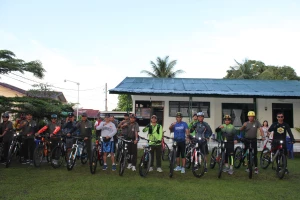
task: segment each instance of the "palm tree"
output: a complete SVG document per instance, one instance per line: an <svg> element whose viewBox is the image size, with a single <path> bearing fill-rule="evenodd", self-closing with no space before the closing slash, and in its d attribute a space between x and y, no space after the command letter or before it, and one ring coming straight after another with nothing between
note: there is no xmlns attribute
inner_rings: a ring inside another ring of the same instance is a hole
<svg viewBox="0 0 300 200"><path fill-rule="evenodd" d="M26 62L20 59L15 58L15 54L11 51L7 50L0 50L0 74L6 74L11 73L16 71L21 73L28 72L32 73L35 77L39 78L43 78L44 76L44 72L46 71L43 67L41 62L39 61L34 61Z"/></svg>
<svg viewBox="0 0 300 200"><path fill-rule="evenodd" d="M152 77L159 78L172 78L176 77L177 74L184 73L184 71L183 70L179 70L173 71L175 66L177 62L177 60L174 60L170 62L168 62L169 56L167 56L163 59L162 59L159 57L157 57L156 62L158 63L154 63L152 60L150 63L152 67L152 72L146 70L142 70L141 73L145 73L150 76Z"/></svg>

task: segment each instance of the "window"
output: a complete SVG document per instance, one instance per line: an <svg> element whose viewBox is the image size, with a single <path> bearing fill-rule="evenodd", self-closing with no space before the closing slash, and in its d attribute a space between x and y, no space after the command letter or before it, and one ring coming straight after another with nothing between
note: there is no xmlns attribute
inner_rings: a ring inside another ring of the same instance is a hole
<svg viewBox="0 0 300 200"><path fill-rule="evenodd" d="M181 112L184 117L189 117L189 101L169 101L169 116L171 117L175 117L177 112ZM196 113L201 111L204 112L206 118L209 118L210 116L210 102L191 102L191 114Z"/></svg>
<svg viewBox="0 0 300 200"><path fill-rule="evenodd" d="M225 115L229 115L231 116L233 125L239 127L240 125L241 127L243 123L248 120L247 113L248 115L248 111L252 110L253 112L254 108L254 104L247 104L237 103L239 104L233 103L222 103L222 120L220 121L223 121L223 116Z"/></svg>
<svg viewBox="0 0 300 200"><path fill-rule="evenodd" d="M292 128L294 127L293 120L293 104L277 103L272 103L272 116L273 122L276 122L277 120L277 113L279 112L283 112L284 114L284 122L286 122Z"/></svg>
<svg viewBox="0 0 300 200"><path fill-rule="evenodd" d="M135 104L135 110L137 118L136 122L140 125L138 126L145 126L149 124L150 123L151 107L151 102L149 101L136 101Z"/></svg>

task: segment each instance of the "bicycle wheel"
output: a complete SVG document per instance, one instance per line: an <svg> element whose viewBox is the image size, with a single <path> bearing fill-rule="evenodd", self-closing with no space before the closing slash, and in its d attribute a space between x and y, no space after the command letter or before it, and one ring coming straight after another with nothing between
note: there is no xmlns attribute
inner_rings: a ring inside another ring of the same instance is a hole
<svg viewBox="0 0 300 200"><path fill-rule="evenodd" d="M118 143L117 146L116 157L115 155L116 162L120 162L121 157L121 153L122 147L121 143Z"/></svg>
<svg viewBox="0 0 300 200"><path fill-rule="evenodd" d="M170 150L167 144L164 142L164 147L162 149L162 160L164 161L168 161L169 159Z"/></svg>
<svg viewBox="0 0 300 200"><path fill-rule="evenodd" d="M44 148L42 145L38 145L35 149L34 151L33 158L33 162L35 167L40 167L41 163L43 158Z"/></svg>
<svg viewBox="0 0 300 200"><path fill-rule="evenodd" d="M249 158L248 163L249 175L249 179L252 179L253 171L253 155L252 151L249 151Z"/></svg>
<svg viewBox="0 0 300 200"><path fill-rule="evenodd" d="M271 161L270 152L271 151L267 148L266 148L262 150L260 158L260 164L261 168L266 169L267 169Z"/></svg>
<svg viewBox="0 0 300 200"><path fill-rule="evenodd" d="M62 164L65 159L65 156L63 154L63 149L62 151L61 146L58 146L54 147L54 148L51 155L51 166L54 168L59 168Z"/></svg>
<svg viewBox="0 0 300 200"><path fill-rule="evenodd" d="M90 172L93 174L95 174L97 166L98 157L98 153L96 148L94 148L92 152L92 156L90 164Z"/></svg>
<svg viewBox="0 0 300 200"><path fill-rule="evenodd" d="M151 165L151 156L150 152L145 152L142 157L139 165L139 172L140 176L145 177L146 177L146 176L149 171L149 169Z"/></svg>
<svg viewBox="0 0 300 200"><path fill-rule="evenodd" d="M282 153L281 152L278 156L277 160L276 161L276 173L279 179L282 179L284 177L286 170L286 156Z"/></svg>
<svg viewBox="0 0 300 200"><path fill-rule="evenodd" d="M189 149L186 155L186 163L185 168L190 169L191 165L191 149Z"/></svg>
<svg viewBox="0 0 300 200"><path fill-rule="evenodd" d="M98 154L98 158L100 166L103 166L104 163L102 149L101 151L101 146L99 146ZM118 162L117 160L116 162Z"/></svg>
<svg viewBox="0 0 300 200"><path fill-rule="evenodd" d="M170 161L169 159L170 163L170 168L169 177L172 178L173 176L174 168L176 157L176 152L174 148L171 152L169 158L170 156Z"/></svg>
<svg viewBox="0 0 300 200"><path fill-rule="evenodd" d="M82 164L86 164L88 160L87 146L83 146L82 152L80 157L81 161Z"/></svg>
<svg viewBox="0 0 300 200"><path fill-rule="evenodd" d="M217 147L214 147L212 150L210 161L210 168L213 169L214 168L217 161L217 155L218 157L217 152L218 154L217 149L218 151Z"/></svg>
<svg viewBox="0 0 300 200"><path fill-rule="evenodd" d="M205 161L204 156L201 152L197 152L197 158L194 157L193 159L192 168L192 172L195 177L199 178L203 176L205 172L204 172L206 162L205 164Z"/></svg>
<svg viewBox="0 0 300 200"><path fill-rule="evenodd" d="M225 154L224 150L221 154L221 157L219 161L219 165L218 178L222 178L221 177L223 171L223 167L225 162Z"/></svg>
<svg viewBox="0 0 300 200"><path fill-rule="evenodd" d="M236 147L234 153L234 166L236 169L240 168L240 167L243 162L243 149L240 147Z"/></svg>
<svg viewBox="0 0 300 200"><path fill-rule="evenodd" d="M119 166L119 175L122 176L124 172L126 165L126 161L127 157L126 152L125 150L124 152L122 152L121 158L119 164L120 168Z"/></svg>
<svg viewBox="0 0 300 200"><path fill-rule="evenodd" d="M72 170L75 164L76 160L76 148L72 148L67 162L67 170L70 171Z"/></svg>
<svg viewBox="0 0 300 200"><path fill-rule="evenodd" d="M6 168L8 168L10 166L12 159L14 155L15 145L15 143L12 143L9 148L9 150L6 163Z"/></svg>

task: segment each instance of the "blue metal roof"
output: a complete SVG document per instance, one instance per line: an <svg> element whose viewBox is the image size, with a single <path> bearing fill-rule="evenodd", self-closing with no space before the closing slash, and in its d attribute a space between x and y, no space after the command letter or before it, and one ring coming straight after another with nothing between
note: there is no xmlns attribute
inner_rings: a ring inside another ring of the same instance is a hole
<svg viewBox="0 0 300 200"><path fill-rule="evenodd" d="M110 94L115 94L158 95L203 96L230 96L271 97L277 97L300 98L300 81L292 80L259 80L237 79L212 79L190 78L162 78L140 77L126 77L118 86L113 89L109 90Z"/></svg>

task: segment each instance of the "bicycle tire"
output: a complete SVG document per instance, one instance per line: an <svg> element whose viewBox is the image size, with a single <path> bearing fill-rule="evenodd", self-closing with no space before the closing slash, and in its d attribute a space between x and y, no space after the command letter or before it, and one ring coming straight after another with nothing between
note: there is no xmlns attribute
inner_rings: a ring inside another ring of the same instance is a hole
<svg viewBox="0 0 300 200"><path fill-rule="evenodd" d="M267 169L271 162L270 151L268 148L264 148L261 153L260 158L260 165L262 169Z"/></svg>
<svg viewBox="0 0 300 200"><path fill-rule="evenodd" d="M282 153L281 152L278 156L278 159L276 161L277 166L276 167L276 174L280 180L281 179L284 177L286 170L286 156Z"/></svg>
<svg viewBox="0 0 300 200"><path fill-rule="evenodd" d="M122 146L119 142L117 145L117 149L115 159L116 157L116 162L120 162L121 156L121 152Z"/></svg>
<svg viewBox="0 0 300 200"><path fill-rule="evenodd" d="M223 171L223 167L225 162L225 154L224 150L221 154L221 159L220 157L219 165L218 178L222 178L221 177Z"/></svg>
<svg viewBox="0 0 300 200"><path fill-rule="evenodd" d="M10 145L8 154L6 163L6 167L7 169L10 165L14 154L15 144L16 143L14 143Z"/></svg>
<svg viewBox="0 0 300 200"><path fill-rule="evenodd" d="M164 142L164 148L162 148L162 160L164 161L168 161L169 160L170 150L167 144Z"/></svg>
<svg viewBox="0 0 300 200"><path fill-rule="evenodd" d="M91 174L95 174L97 166L98 157L98 153L96 148L94 148L92 152L92 155L90 165L90 170Z"/></svg>
<svg viewBox="0 0 300 200"><path fill-rule="evenodd" d="M102 148L103 147L99 146L98 154L98 158L100 166L103 166L104 163L103 156Z"/></svg>
<svg viewBox="0 0 300 200"><path fill-rule="evenodd" d="M140 176L145 177L146 177L147 173L148 174L151 164L151 156L150 152L145 152L142 157L139 165L139 172Z"/></svg>
<svg viewBox="0 0 300 200"><path fill-rule="evenodd" d="M72 148L70 153L69 156L67 163L67 170L70 171L72 170L76 162L76 155L77 151L76 153L76 148Z"/></svg>
<svg viewBox="0 0 300 200"><path fill-rule="evenodd" d="M88 160L88 157L87 146L84 145L82 151L81 156L80 154L80 159L82 164L86 164Z"/></svg>
<svg viewBox="0 0 300 200"><path fill-rule="evenodd" d="M170 162L169 168L170 166L169 177L171 178L173 177L174 169L175 161L176 157L176 153L175 149L173 149L170 154L169 159L169 164Z"/></svg>
<svg viewBox="0 0 300 200"><path fill-rule="evenodd" d="M204 156L201 152L197 152L197 158L198 162L197 163L195 162L196 158L193 158L192 168L192 172L195 177L199 178L203 176L205 172L205 167L206 163L204 157Z"/></svg>
<svg viewBox="0 0 300 200"><path fill-rule="evenodd" d="M249 175L249 179L252 179L253 171L253 155L252 151L249 151L249 159L248 163Z"/></svg>
<svg viewBox="0 0 300 200"><path fill-rule="evenodd" d="M235 148L234 155L234 166L236 169L240 168L240 167L243 162L243 150L242 148L238 146L238 147Z"/></svg>
<svg viewBox="0 0 300 200"><path fill-rule="evenodd" d="M215 166L217 161L217 149L218 151L217 147L214 147L212 150L210 161L210 168L213 169L214 169Z"/></svg>
<svg viewBox="0 0 300 200"><path fill-rule="evenodd" d="M55 169L61 167L62 164L65 159L65 156L63 155L63 151L61 147L62 146L57 146L52 150L51 157L51 166ZM56 162L53 161L58 161Z"/></svg>
<svg viewBox="0 0 300 200"><path fill-rule="evenodd" d="M185 167L186 169L190 169L191 165L191 149L189 149L186 155L186 163Z"/></svg>
<svg viewBox="0 0 300 200"><path fill-rule="evenodd" d="M39 167L41 166L42 158L43 160L44 147L42 145L38 145L35 149L34 151L33 158L33 162L35 167Z"/></svg>
<svg viewBox="0 0 300 200"><path fill-rule="evenodd" d="M127 154L126 156L126 151L122 152L122 153L119 166L120 166L119 169L119 175L122 176L125 170L126 164Z"/></svg>

